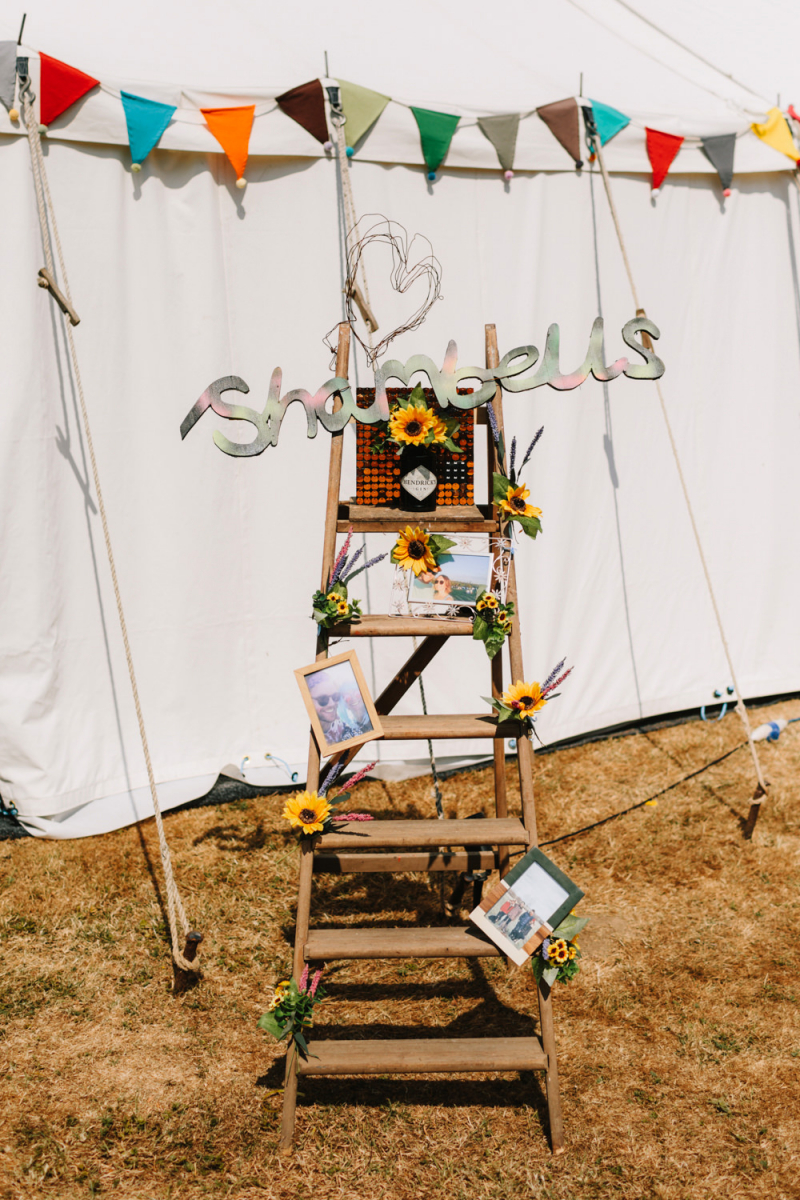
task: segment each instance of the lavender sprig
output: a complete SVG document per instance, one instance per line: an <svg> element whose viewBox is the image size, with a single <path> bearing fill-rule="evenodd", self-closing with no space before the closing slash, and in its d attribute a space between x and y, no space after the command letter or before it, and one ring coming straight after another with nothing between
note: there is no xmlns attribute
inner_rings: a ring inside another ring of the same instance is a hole
<svg viewBox="0 0 800 1200"><path fill-rule="evenodd" d="M491 400L487 402L486 407L487 415L492 432L493 439L499 450L500 444L500 435L493 407L493 403Z"/></svg>
<svg viewBox="0 0 800 1200"><path fill-rule="evenodd" d="M375 565L388 555L388 551L369 560L356 571L348 574L346 578L342 577L342 582L349 585L352 579L359 574L369 569Z"/></svg>
<svg viewBox="0 0 800 1200"><path fill-rule="evenodd" d="M566 662L566 655L551 672L541 687L542 693L551 686Z"/></svg>
<svg viewBox="0 0 800 1200"><path fill-rule="evenodd" d="M571 667L548 687L542 690L542 697L546 696L561 684L572 672L574 668Z"/></svg>
<svg viewBox="0 0 800 1200"><path fill-rule="evenodd" d="M364 545L362 544L351 558L343 563L340 568L338 577L340 582L344 582L346 573L352 569L358 559L364 551Z"/></svg>
<svg viewBox="0 0 800 1200"><path fill-rule="evenodd" d="M319 797L324 797L329 789L344 769L345 763L344 758L340 758L338 762L331 767L317 793Z"/></svg>
<svg viewBox="0 0 800 1200"><path fill-rule="evenodd" d="M510 454L509 474L512 482L515 482L514 471L516 455L516 435L512 439Z"/></svg>
<svg viewBox="0 0 800 1200"><path fill-rule="evenodd" d="M544 427L542 426L535 435L520 466L521 471L527 463L530 457L532 452L541 436L543 432Z"/></svg>
<svg viewBox="0 0 800 1200"><path fill-rule="evenodd" d="M348 788L351 788L361 781L377 764L377 759L360 770L348 783Z"/></svg>
<svg viewBox="0 0 800 1200"><path fill-rule="evenodd" d="M343 566L346 561L353 532L352 525L349 529L345 542L340 552L335 561L331 576L328 582L328 590L337 581L341 572Z"/></svg>

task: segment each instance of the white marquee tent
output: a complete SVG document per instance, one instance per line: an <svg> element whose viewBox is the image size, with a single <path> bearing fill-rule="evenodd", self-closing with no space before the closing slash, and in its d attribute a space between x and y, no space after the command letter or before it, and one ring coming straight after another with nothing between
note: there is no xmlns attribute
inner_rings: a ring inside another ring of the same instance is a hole
<svg viewBox="0 0 800 1200"><path fill-rule="evenodd" d="M53 124L45 141L46 163L80 325L75 332L162 805L166 808L205 793L225 764L250 759L244 775L259 786L286 782L279 758L303 776L308 725L291 670L314 657L309 599L318 582L329 437L308 441L300 410L289 410L279 445L253 460L223 456L211 439L227 423L209 413L182 444L178 426L206 385L224 374L243 376L259 409L275 365L284 368L284 386L316 389L332 372L322 337L342 316L341 236L335 159L272 104L276 94L325 72L380 90L395 99L351 163L357 211L383 214L428 237L443 267L443 296L421 329L396 341L392 356L441 355L454 337L462 364L482 362L484 323L496 322L501 352L532 341L542 348L548 324L560 323L564 369L581 363L594 316L604 315L608 361L625 352L619 331L635 312L598 171L578 171L538 118L522 121L514 179L506 186L476 116L525 110L582 92L632 115L606 154L640 297L662 334L663 387L742 690L749 698L800 689L800 640L797 633L800 380L799 198L787 160L746 131L774 104L800 98L794 55L800 18L789 4L673 3L567 0L494 6L413 0L403 6L170 3L60 5L44 0L29 15L23 40L36 87L39 49L98 77L103 84ZM35 280L43 261L27 141L2 109L0 113L1 258L5 298L0 495L0 792L33 833L71 838L118 827L152 811L60 315ZM546 532L517 556L526 664L538 679L566 652L576 671L537 726L545 742L707 702L730 679L653 384L620 379L606 386L591 379L573 393L543 389L506 398L506 425L524 441L545 424L529 477ZM476 711L488 672L482 647L461 640L446 647L425 676L431 711ZM177 116L139 175L132 175L119 88L178 105ZM197 108L247 102L258 104L243 193ZM429 186L408 102L463 115L444 167ZM644 125L688 135L656 202L651 199ZM727 202L697 137L738 132L734 189ZM380 254L367 262L373 305L384 329L400 323L412 300L392 293ZM398 643L361 654L372 687L379 692L404 652ZM384 563L370 575L368 604L385 612L391 576ZM396 744L377 749L386 773L410 770ZM481 750L456 742L439 747L445 758ZM0 38L18 36L6 8ZM368 534L370 554L392 545ZM355 466L348 430L349 490ZM361 357L352 373L369 382Z"/></svg>

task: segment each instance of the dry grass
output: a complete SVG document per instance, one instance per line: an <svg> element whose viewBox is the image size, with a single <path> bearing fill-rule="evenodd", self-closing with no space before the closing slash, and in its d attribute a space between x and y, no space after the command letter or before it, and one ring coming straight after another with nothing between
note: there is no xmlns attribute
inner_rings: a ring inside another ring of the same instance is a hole
<svg viewBox="0 0 800 1200"><path fill-rule="evenodd" d="M303 1081L296 1155L284 1160L276 1154L281 1052L254 1027L272 984L289 964L297 851L283 828L278 797L174 814L166 823L187 908L205 935L206 981L178 1000L170 996L163 916L148 865L158 859L152 827L72 843L1 842L0 1085L0 1196L34 1198L117 1194L127 1198L264 1197L446 1197L667 1200L800 1196L800 1135L795 1113L800 1046L797 925L800 888L798 807L799 725L763 751L771 792L752 843L742 842L736 814L745 815L752 789L751 768L743 751L658 803L551 852L588 893L581 909L592 916L582 974L554 997L568 1154L550 1157L540 1076ZM527 1032L536 1006L528 969L507 971L500 961L332 964L321 1019L328 1026L387 1028ZM715 725L692 724L556 753L536 760L540 837L550 838L644 797L742 740L736 716ZM442 922L438 880L376 876L325 878L316 885L316 922ZM358 807L403 815L432 814L429 779L397 785L366 784L358 791ZM454 815L489 809L491 777L483 770L445 782L446 804ZM800 717L800 702L778 708Z"/></svg>

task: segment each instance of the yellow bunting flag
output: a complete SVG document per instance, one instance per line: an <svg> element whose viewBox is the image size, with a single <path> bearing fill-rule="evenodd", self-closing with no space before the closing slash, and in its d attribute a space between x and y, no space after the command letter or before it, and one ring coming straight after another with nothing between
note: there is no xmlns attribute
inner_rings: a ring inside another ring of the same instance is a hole
<svg viewBox="0 0 800 1200"><path fill-rule="evenodd" d="M800 159L800 153L796 148L788 124L778 107L774 107L768 111L766 123L761 124L753 123L751 127L754 133L763 141L774 149L784 154L796 162Z"/></svg>

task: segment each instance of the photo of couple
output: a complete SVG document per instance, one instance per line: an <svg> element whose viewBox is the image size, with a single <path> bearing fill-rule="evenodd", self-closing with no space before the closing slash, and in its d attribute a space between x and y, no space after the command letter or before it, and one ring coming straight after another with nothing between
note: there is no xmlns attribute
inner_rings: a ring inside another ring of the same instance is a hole
<svg viewBox="0 0 800 1200"><path fill-rule="evenodd" d="M509 888L486 914L487 919L517 947L522 948L533 932L543 923L542 918Z"/></svg>
<svg viewBox="0 0 800 1200"><path fill-rule="evenodd" d="M355 652L348 651L330 659L296 669L295 673L310 720L313 732L322 753L327 756L337 750L350 748L365 742L383 737L383 730Z"/></svg>

